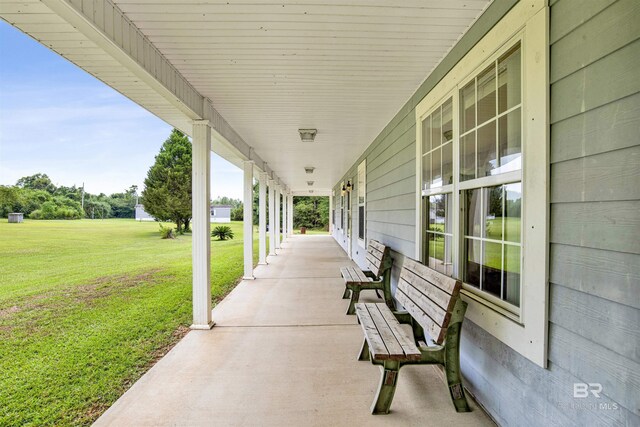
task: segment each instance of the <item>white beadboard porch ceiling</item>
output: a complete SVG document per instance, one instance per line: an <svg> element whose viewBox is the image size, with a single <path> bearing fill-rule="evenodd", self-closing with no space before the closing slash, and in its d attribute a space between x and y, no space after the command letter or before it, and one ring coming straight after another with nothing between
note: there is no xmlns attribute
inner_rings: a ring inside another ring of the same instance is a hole
<svg viewBox="0 0 640 427"><path fill-rule="evenodd" d="M308 193L306 181L313 180L316 193L327 193L399 110L433 69L492 0L284 0L277 2L270 0L112 0L115 4L202 96L210 99L218 112L293 191ZM32 0L2 0L2 17L36 38L172 124L183 126L188 122L161 99L140 88L137 80L122 71L93 44L70 34L75 28L62 26L39 2ZM301 143L298 128L317 128L318 132L314 143ZM306 175L303 166L315 166L314 175ZM69 35L60 38L58 32Z"/></svg>
<svg viewBox="0 0 640 427"><path fill-rule="evenodd" d="M201 94L211 99L216 108L236 130L294 191L307 190L306 180L313 179L316 190L329 190L374 139L437 64L487 6L489 0L285 0L278 2L266 0L223 1L117 0L116 4ZM314 143L301 143L298 128L317 128L318 132ZM312 176L305 174L304 166L314 166L316 170Z"/></svg>

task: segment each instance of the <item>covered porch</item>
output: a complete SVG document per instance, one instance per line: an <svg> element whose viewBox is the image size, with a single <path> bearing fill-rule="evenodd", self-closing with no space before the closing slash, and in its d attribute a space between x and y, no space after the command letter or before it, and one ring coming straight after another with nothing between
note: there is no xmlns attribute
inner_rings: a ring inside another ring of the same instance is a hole
<svg viewBox="0 0 640 427"><path fill-rule="evenodd" d="M471 413L456 413L449 397L443 375L436 366L408 366L402 370L390 415L373 417L368 410L379 382L379 368L369 363L355 360L364 335L355 317L344 315L348 301L340 298L344 289L339 267L352 263L331 236L297 236L289 236L282 244L277 256L268 257L269 264L259 266L254 272L255 280L244 280L212 311L216 327L205 331L192 331L115 403L97 422L96 426L117 425L424 425L493 425L492 421L470 397ZM379 300L365 292L362 299Z"/></svg>

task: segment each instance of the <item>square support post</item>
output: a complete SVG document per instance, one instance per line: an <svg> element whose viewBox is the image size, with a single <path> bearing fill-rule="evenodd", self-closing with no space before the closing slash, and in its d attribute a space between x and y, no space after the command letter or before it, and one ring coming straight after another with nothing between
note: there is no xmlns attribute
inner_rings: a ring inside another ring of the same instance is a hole
<svg viewBox="0 0 640 427"><path fill-rule="evenodd" d="M209 329L214 325L211 312L212 307L211 296L210 265L211 252L210 217L210 187L211 129L207 120L193 121L192 144L192 222L193 229L192 236L192 276L193 322L190 329Z"/></svg>
<svg viewBox="0 0 640 427"><path fill-rule="evenodd" d="M267 264L266 259L266 226L267 222L266 213L266 202L267 180L267 172L261 172L259 178L259 260L258 264Z"/></svg>
<svg viewBox="0 0 640 427"><path fill-rule="evenodd" d="M253 175L254 161L244 161L244 191L243 214L243 228L244 250L244 280L252 280L256 278L253 275Z"/></svg>
<svg viewBox="0 0 640 427"><path fill-rule="evenodd" d="M287 237L288 232L287 231L287 197L286 192L283 192L283 199L282 220L282 240L284 241Z"/></svg>
<svg viewBox="0 0 640 427"><path fill-rule="evenodd" d="M275 201L276 197L275 182L274 180L269 180L269 255L276 255L276 238L275 232L276 228L275 223Z"/></svg>
<svg viewBox="0 0 640 427"><path fill-rule="evenodd" d="M281 216L281 190L279 186L275 186L275 219L274 223L275 233L275 249L280 249L280 238Z"/></svg>
<svg viewBox="0 0 640 427"><path fill-rule="evenodd" d="M289 203L288 207L289 211L289 224L286 225L289 229L289 235L293 237L293 194L289 193Z"/></svg>

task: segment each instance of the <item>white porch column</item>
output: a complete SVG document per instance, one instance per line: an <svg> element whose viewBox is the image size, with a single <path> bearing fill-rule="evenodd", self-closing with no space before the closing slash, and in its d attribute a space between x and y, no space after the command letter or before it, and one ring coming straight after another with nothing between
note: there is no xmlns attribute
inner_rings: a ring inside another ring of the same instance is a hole
<svg viewBox="0 0 640 427"><path fill-rule="evenodd" d="M266 259L266 225L267 221L266 216L266 199L267 177L267 172L261 172L259 178L259 260L258 264L267 264Z"/></svg>
<svg viewBox="0 0 640 427"><path fill-rule="evenodd" d="M333 230L332 218L333 218L332 214L333 208L333 191L329 197L329 234L332 234Z"/></svg>
<svg viewBox="0 0 640 427"><path fill-rule="evenodd" d="M211 314L212 305L211 301L210 258L211 251L210 244L210 167L211 145L211 129L207 120L193 121L192 142L192 223L193 228L192 237L192 272L193 276L192 285L193 322L190 329L210 329L214 324Z"/></svg>
<svg viewBox="0 0 640 427"><path fill-rule="evenodd" d="M293 215L294 211L293 204L293 196L291 193L289 196L288 210L289 208L289 224L288 224L290 235L293 235Z"/></svg>
<svg viewBox="0 0 640 427"><path fill-rule="evenodd" d="M281 222L280 217L281 217L280 213L281 209L281 193L280 195L281 190L279 186L275 186L275 219L274 223L275 227L275 249L280 249L280 230Z"/></svg>
<svg viewBox="0 0 640 427"><path fill-rule="evenodd" d="M244 161L244 191L243 214L244 248L244 280L252 280L256 278L253 275L253 175L254 161Z"/></svg>
<svg viewBox="0 0 640 427"><path fill-rule="evenodd" d="M287 221L288 215L287 211L288 209L287 199L288 201L286 192L283 192L283 199L282 203L283 207L282 211L283 215L282 222L282 237L284 241L287 237L288 233Z"/></svg>
<svg viewBox="0 0 640 427"><path fill-rule="evenodd" d="M275 221L275 201L276 197L275 184L275 180L269 180L269 255L276 255L275 248L276 250L276 239L275 234L276 230Z"/></svg>

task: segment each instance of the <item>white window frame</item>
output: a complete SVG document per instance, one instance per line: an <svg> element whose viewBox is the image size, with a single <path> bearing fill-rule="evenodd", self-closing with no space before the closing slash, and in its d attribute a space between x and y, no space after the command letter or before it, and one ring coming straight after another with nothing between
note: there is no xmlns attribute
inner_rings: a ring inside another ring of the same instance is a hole
<svg viewBox="0 0 640 427"><path fill-rule="evenodd" d="M358 219L357 239L358 245L362 248L366 248L366 179L366 158L359 165L357 171L357 197ZM359 237L360 223L361 220L364 221L364 234L362 238ZM363 218L360 218L360 207L363 207ZM363 176L362 183L360 180L361 173ZM363 199L362 203L360 203L360 199L361 195Z"/></svg>
<svg viewBox="0 0 640 427"><path fill-rule="evenodd" d="M544 0L531 0L526 2L520 2L471 49L416 107L416 259L422 259L425 220L422 205L422 119L449 97L453 96L454 140L453 153L455 182L459 182L459 90L489 64L520 40L522 61L522 148L523 162L521 174L523 190L521 272L521 302L519 314L514 315L467 286L463 290L463 299L468 303L467 318L539 366L547 367L548 315L547 311L548 291L549 145L549 93L548 10ZM459 275L460 257L460 216L459 197L454 197L454 226L457 233L453 240L454 275ZM474 180L473 186L491 186L494 176ZM456 193L466 187L464 182L452 189ZM441 188L428 191L432 194L446 192Z"/></svg>

